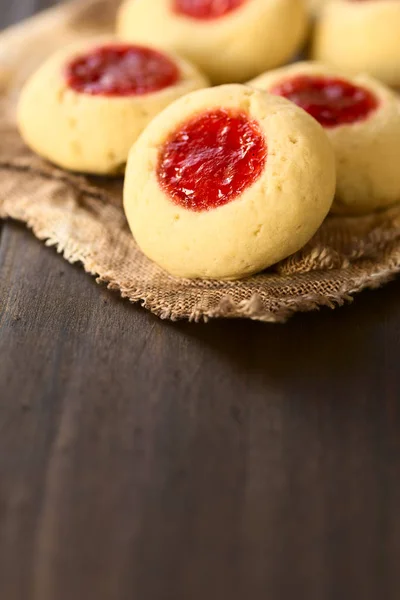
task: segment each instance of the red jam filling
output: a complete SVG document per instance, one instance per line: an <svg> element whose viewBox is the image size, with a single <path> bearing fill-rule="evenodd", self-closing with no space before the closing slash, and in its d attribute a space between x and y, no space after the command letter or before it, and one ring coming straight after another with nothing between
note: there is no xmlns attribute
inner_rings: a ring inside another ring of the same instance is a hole
<svg viewBox="0 0 400 600"><path fill-rule="evenodd" d="M79 56L68 64L66 70L67 83L75 91L92 95L115 96L141 95L156 92L174 84L178 81L180 73L176 64L163 54L152 49L144 47L122 44L99 47L84 55Z"/></svg>
<svg viewBox="0 0 400 600"><path fill-rule="evenodd" d="M257 123L253 121L243 112L233 112L223 109L216 109L196 116L173 133L163 146L160 152L157 172L159 183L176 204L193 211L203 211L224 205L238 197L244 190L252 185L261 175L267 158L267 147L262 133Z"/></svg>
<svg viewBox="0 0 400 600"><path fill-rule="evenodd" d="M342 125L350 124L367 119L370 114L378 107L378 99L368 90L341 79L321 76L300 75L291 79L284 81L272 89L271 93L282 96L290 100L305 110L317 120L323 127L330 128Z"/></svg>
<svg viewBox="0 0 400 600"><path fill-rule="evenodd" d="M211 20L223 17L232 12L244 4L248 0L174 0L174 9L175 13L192 18L202 20Z"/></svg>

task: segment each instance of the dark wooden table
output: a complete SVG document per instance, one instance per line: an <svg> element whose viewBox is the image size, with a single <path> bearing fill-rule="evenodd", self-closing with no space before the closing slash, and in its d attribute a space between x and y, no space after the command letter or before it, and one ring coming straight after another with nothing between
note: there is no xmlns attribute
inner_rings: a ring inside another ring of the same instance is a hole
<svg viewBox="0 0 400 600"><path fill-rule="evenodd" d="M400 587L400 280L377 292L366 292L344 309L299 316L283 327L244 322L213 322L207 325L165 323L100 287L78 267L69 266L54 250L46 248L21 226L10 222L1 227L0 259L0 600L243 600L399 600ZM36 0L0 1L2 26L28 15L45 4Z"/></svg>

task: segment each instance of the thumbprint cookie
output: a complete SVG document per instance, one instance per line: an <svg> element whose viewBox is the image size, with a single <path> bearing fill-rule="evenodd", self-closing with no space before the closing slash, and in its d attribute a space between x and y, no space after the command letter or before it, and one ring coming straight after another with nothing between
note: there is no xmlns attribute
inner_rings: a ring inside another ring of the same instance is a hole
<svg viewBox="0 0 400 600"><path fill-rule="evenodd" d="M321 14L315 30L315 37L313 47L313 58L354 74L367 73L393 87L400 87L400 0L330 0Z"/></svg>
<svg viewBox="0 0 400 600"><path fill-rule="evenodd" d="M335 163L332 147L322 127L304 111L285 99L237 83L194 92L176 101L156 117L143 133L132 149L128 160L124 193L124 209L133 235L145 255L175 277L238 279L262 270L293 253L306 244L320 226L331 207L335 188Z"/></svg>
<svg viewBox="0 0 400 600"><path fill-rule="evenodd" d="M117 21L117 32L121 38L138 43L150 43L174 51L190 60L209 76L214 84L241 82L253 77L267 69L282 65L295 55L300 48L305 37L308 20L306 0L125 0L120 9Z"/></svg>
<svg viewBox="0 0 400 600"><path fill-rule="evenodd" d="M18 108L18 121L21 134L28 146L45 158L63 168L75 171L102 175L113 174L123 170L131 146L152 118L174 100L194 90L207 86L207 81L196 68L181 58L146 46L134 45L117 41L102 41L75 44L55 54L32 76L23 89Z"/></svg>
<svg viewBox="0 0 400 600"><path fill-rule="evenodd" d="M290 100L313 116L324 128L330 139L336 155L337 173L337 189L332 211L337 213L360 214L390 205L400 200L400 170L398 164L400 153L400 103L394 92L376 80L368 76L347 77L329 67L315 63L299 63L288 67L269 72L249 82L255 87Z"/></svg>

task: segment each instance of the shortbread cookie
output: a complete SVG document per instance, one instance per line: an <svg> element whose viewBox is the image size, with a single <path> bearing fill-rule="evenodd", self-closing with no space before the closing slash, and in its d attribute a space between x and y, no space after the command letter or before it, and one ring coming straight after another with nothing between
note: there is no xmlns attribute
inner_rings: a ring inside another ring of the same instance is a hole
<svg viewBox="0 0 400 600"><path fill-rule="evenodd" d="M139 246L148 257L173 275L191 278L241 278L264 269L293 253L306 244L321 224L331 207L335 186L334 155L327 136L317 122L291 102L242 85L233 84L195 92L175 102L153 120L131 150L127 167L124 195L124 207L131 230Z"/></svg>
<svg viewBox="0 0 400 600"><path fill-rule="evenodd" d="M151 119L174 100L196 89L207 86L207 80L191 65L180 58L150 48L102 39L98 41L75 44L51 57L30 79L23 90L18 109L18 120L21 133L27 144L40 155L61 167L76 171L98 174L111 174L123 170L131 146Z"/></svg>
<svg viewBox="0 0 400 600"><path fill-rule="evenodd" d="M293 56L300 48L305 36L308 18L305 0L212 0L126 0L119 12L117 29L121 38L138 43L150 43L177 52L190 60L205 72L215 84L244 81L266 70L283 64Z"/></svg>
<svg viewBox="0 0 400 600"><path fill-rule="evenodd" d="M385 207L400 200L400 171L398 163L400 154L400 103L394 93L382 84L367 76L361 76L351 79L324 65L313 63L299 63L285 68L269 72L253 80L250 85L291 100L315 117L325 129L334 147L337 165L337 190L332 212L358 214Z"/></svg>
<svg viewBox="0 0 400 600"><path fill-rule="evenodd" d="M352 73L357 74L361 72L370 74L387 84L394 87L400 87L400 0L330 0L322 14L316 28L313 49L313 57L337 68L344 69Z"/></svg>

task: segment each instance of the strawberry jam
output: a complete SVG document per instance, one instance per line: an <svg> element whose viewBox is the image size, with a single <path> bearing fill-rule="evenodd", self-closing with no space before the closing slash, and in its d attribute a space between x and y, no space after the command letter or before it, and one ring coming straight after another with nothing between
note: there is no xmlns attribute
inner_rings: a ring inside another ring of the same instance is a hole
<svg viewBox="0 0 400 600"><path fill-rule="evenodd" d="M248 0L174 0L174 5L173 5L175 13L198 20L210 20L220 18L225 16L237 9Z"/></svg>
<svg viewBox="0 0 400 600"><path fill-rule="evenodd" d="M235 199L261 176L267 157L267 147L262 133L257 123L253 121L243 112L233 112L223 109L216 109L196 116L175 131L165 143L160 152L157 173L160 185L176 204L193 211L203 211L221 206Z"/></svg>
<svg viewBox="0 0 400 600"><path fill-rule="evenodd" d="M74 90L78 92L92 95L115 96L141 95L159 91L176 83L179 78L179 70L175 63L163 54L150 48L123 44L114 44L97 48L76 58L67 65L66 72L67 83Z"/></svg>
<svg viewBox="0 0 400 600"><path fill-rule="evenodd" d="M373 93L363 87L357 86L347 81L337 78L309 75L299 75L280 83L272 89L271 93L282 96L290 100L302 108L315 118L323 127L330 128L355 123L366 119L378 106L378 100Z"/></svg>

